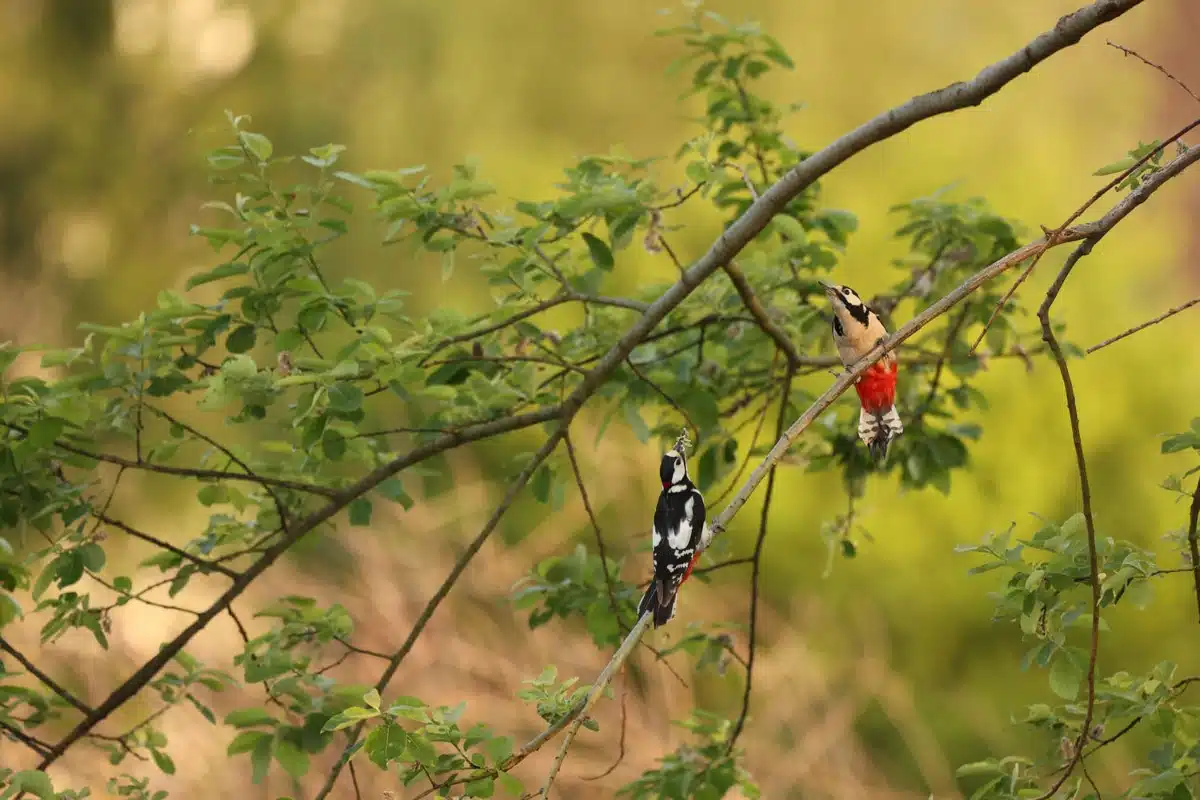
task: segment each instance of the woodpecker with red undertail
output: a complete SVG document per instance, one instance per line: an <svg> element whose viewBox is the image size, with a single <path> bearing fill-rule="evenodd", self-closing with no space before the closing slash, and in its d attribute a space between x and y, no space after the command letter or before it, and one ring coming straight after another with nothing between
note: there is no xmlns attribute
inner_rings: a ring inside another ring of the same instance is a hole
<svg viewBox="0 0 1200 800"><path fill-rule="evenodd" d="M663 487L657 502L652 527L653 578L639 606L639 617L652 610L655 628L665 625L674 616L677 594L680 587L690 574L696 562L711 540L713 533L706 523L706 507L703 497L688 475L685 451L688 441L685 432L677 441L673 449L664 454L660 464L660 477Z"/></svg>
<svg viewBox="0 0 1200 800"><path fill-rule="evenodd" d="M888 352L858 378L855 385L861 406L858 428L858 435L876 460L882 460L886 455L889 443L903 432L903 425L895 407L898 362L894 352ZM875 311L870 308L851 287L820 281L831 302L833 313L833 337L841 360L847 370L889 335Z"/></svg>

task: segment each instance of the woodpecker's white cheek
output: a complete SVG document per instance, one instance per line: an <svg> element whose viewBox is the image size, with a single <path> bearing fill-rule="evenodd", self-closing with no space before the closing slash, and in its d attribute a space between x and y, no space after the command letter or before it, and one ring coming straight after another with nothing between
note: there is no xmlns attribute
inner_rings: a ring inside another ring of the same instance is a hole
<svg viewBox="0 0 1200 800"><path fill-rule="evenodd" d="M682 482L686 475L686 468L683 460L680 459L676 461L672 482L676 484Z"/></svg>

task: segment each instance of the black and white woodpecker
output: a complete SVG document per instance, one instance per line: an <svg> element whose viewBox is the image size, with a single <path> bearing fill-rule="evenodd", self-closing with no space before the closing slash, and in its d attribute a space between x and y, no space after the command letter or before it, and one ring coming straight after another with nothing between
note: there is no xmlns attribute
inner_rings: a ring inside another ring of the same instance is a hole
<svg viewBox="0 0 1200 800"><path fill-rule="evenodd" d="M639 606L639 617L653 610L655 628L665 625L674 615L677 596L680 587L711 540L713 533L706 523L706 506L702 495L688 475L685 451L689 443L685 431L677 440L673 449L664 454L660 464L661 492L657 502L652 525L653 578Z"/></svg>

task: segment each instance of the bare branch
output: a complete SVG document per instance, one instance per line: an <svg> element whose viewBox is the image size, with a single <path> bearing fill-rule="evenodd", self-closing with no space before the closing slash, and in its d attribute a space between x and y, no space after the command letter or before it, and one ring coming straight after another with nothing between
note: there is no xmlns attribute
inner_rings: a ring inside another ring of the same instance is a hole
<svg viewBox="0 0 1200 800"><path fill-rule="evenodd" d="M0 635L0 649L12 656L31 674L68 704L86 715L91 714L92 709L63 687L47 674L41 670L4 638Z"/></svg>
<svg viewBox="0 0 1200 800"><path fill-rule="evenodd" d="M773 340L786 357L789 365L793 368L801 363L802 359L794 344L776 323L771 320L737 263L730 262L723 268L747 309L762 331Z"/></svg>
<svg viewBox="0 0 1200 800"><path fill-rule="evenodd" d="M591 688L583 702L572 712L574 719L566 734L539 795L544 800L548 800L550 788L565 759L571 744L587 717L587 713L623 665L652 618L652 613L646 612L639 620Z"/></svg>
<svg viewBox="0 0 1200 800"><path fill-rule="evenodd" d="M1088 348L1085 353L1089 354L1108 346L1153 325L1157 324L1200 303L1200 296L1185 303L1170 309L1162 314Z"/></svg>
<svg viewBox="0 0 1200 800"><path fill-rule="evenodd" d="M1182 81L1162 66L1148 59L1131 49L1115 43L1110 40L1106 40L1106 44L1122 52L1127 57L1131 56L1161 73L1181 88L1196 102L1200 103L1200 97Z"/></svg>
<svg viewBox="0 0 1200 800"><path fill-rule="evenodd" d="M564 422L545 442L510 486L504 497L481 531L460 556L450 573L419 615L404 643L393 655L375 687L380 693L386 688L401 663L411 650L441 602L448 594L474 556L490 536L503 516L537 469L554 450L567 433L567 427ZM323 800L332 789L342 769L355 750L355 745L366 723L361 721L350 731L348 744L339 760L335 764L315 800Z"/></svg>
<svg viewBox="0 0 1200 800"><path fill-rule="evenodd" d="M1066 768L1056 783L1038 799L1043 800L1053 796L1072 773L1075 765L1080 762L1091 730L1096 698L1095 675L1099 644L1099 636L1101 584L1099 574L1099 560L1089 481L1081 437L1077 404L1070 372L1063 352L1051 325L1050 310L1067 278L1079 260L1090 253L1095 244L1106 234L1106 229L1087 239L1072 252L1049 289L1038 311L1044 340L1052 352L1062 380L1080 482L1083 513L1085 521L1088 549L1090 586L1092 594L1090 648L1087 676L1087 701L1083 723Z"/></svg>
<svg viewBox="0 0 1200 800"><path fill-rule="evenodd" d="M219 573L231 579L236 579L239 573L214 561L208 560L192 554L172 544L137 529L100 511L92 511L91 515L100 522L111 527L116 528L135 538L153 545L196 565L203 571L209 571Z"/></svg>
<svg viewBox="0 0 1200 800"><path fill-rule="evenodd" d="M1193 495L1189 513L1189 524L1187 538L1191 562L1198 613L1200 613L1200 544L1198 544L1198 523L1200 523L1200 479L1198 479Z"/></svg>
<svg viewBox="0 0 1200 800"><path fill-rule="evenodd" d="M369 473L354 484L342 490L324 506L296 523L233 581L232 585L189 625L166 644L118 687L47 753L37 769L43 769L58 760L72 744L85 736L101 721L135 695L197 634L238 597L260 575L280 558L293 544L310 531L331 519L354 499L370 491L384 481L408 467L462 444L525 428L556 418L559 412L557 407L470 427L444 435Z"/></svg>
<svg viewBox="0 0 1200 800"><path fill-rule="evenodd" d="M245 474L220 470L180 467L134 460L110 454L93 452L59 440L53 445L61 450L90 460L117 465L122 467L161 474L188 477L204 480L226 480L256 483L264 487L274 487L308 493L330 498L338 495L336 489L315 484L265 476L254 473ZM10 428L25 433L24 429L10 423L2 423Z"/></svg>
<svg viewBox="0 0 1200 800"><path fill-rule="evenodd" d="M614 617L620 625L621 617L618 604L616 600L614 586L607 561L606 547L601 529L597 520L589 498L573 444L569 434L564 434L564 442L568 457L579 493L593 530L600 559L611 611Z"/></svg>
<svg viewBox="0 0 1200 800"><path fill-rule="evenodd" d="M744 727L748 715L753 681L753 673L756 651L757 618L759 595L759 581L761 569L761 557L768 529L768 522L777 469L777 465L773 465L769 472L758 534L752 559L751 594L748 636L748 657L745 664L746 677L741 711L727 744L727 754L732 751ZM788 402L794 371L789 367L780 398L780 407L776 429L776 439L782 438L786 426Z"/></svg>
<svg viewBox="0 0 1200 800"><path fill-rule="evenodd" d="M1167 145L1178 140L1188 132L1200 125L1200 118L1190 123L1149 152L1098 190L1057 229L1051 232L1043 228L1049 240L1055 244L1065 241L1062 237L1063 232L1088 209L1109 191L1121 184L1126 178L1156 155L1164 150ZM1003 308L1013 296L1022 283L1028 278L1040 259L1040 254L1028 266L1009 289L993 311L970 350L970 355L974 353Z"/></svg>

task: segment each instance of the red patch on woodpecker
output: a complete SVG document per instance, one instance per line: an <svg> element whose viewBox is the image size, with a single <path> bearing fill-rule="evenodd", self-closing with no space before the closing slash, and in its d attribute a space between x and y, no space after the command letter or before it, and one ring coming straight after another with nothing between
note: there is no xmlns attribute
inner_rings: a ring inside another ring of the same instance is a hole
<svg viewBox="0 0 1200 800"><path fill-rule="evenodd" d="M701 552L697 552L691 560L680 582L681 585L690 575L695 565L701 556Z"/></svg>
<svg viewBox="0 0 1200 800"><path fill-rule="evenodd" d="M664 489L665 489L669 488L670 484L669 482L665 481L661 483Z"/></svg>
<svg viewBox="0 0 1200 800"><path fill-rule="evenodd" d="M896 362L889 365L879 360L861 375L855 386L862 406L867 412L875 414L884 412L895 404L896 383L898 370Z"/></svg>

